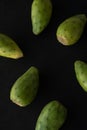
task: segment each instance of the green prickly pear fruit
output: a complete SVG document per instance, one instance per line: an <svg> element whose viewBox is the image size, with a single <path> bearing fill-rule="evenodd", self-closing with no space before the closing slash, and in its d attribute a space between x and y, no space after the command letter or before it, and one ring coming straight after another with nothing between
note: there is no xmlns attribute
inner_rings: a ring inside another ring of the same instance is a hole
<svg viewBox="0 0 87 130"><path fill-rule="evenodd" d="M58 130L61 126L62 128L62 126L64 123L66 119L67 115L67 109L64 107L66 106L64 106L59 102L55 100L52 101L51 101L46 105L45 105L40 114L37 120L35 130Z"/></svg>
<svg viewBox="0 0 87 130"><path fill-rule="evenodd" d="M31 66L27 71L16 80L11 89L10 94L10 98L12 102L22 107L24 107L30 104L35 98L38 90L39 82L39 73L37 68L33 66Z"/></svg>
<svg viewBox="0 0 87 130"><path fill-rule="evenodd" d="M69 18L68 18L65 20L58 26L56 34L57 38L58 41L64 45L68 45L68 46L76 43L80 38L84 30L85 25L87 21L87 18L85 14L79 14L74 16L73 16Z"/></svg>
<svg viewBox="0 0 87 130"><path fill-rule="evenodd" d="M14 40L6 35L2 34L0 34L0 56L7 57L8 58L17 59L23 57L23 52L22 51L18 46Z"/></svg>
<svg viewBox="0 0 87 130"><path fill-rule="evenodd" d="M31 7L31 15L32 29L33 33L36 35L40 34L46 27L49 23L51 18L52 12L52 5L51 0L33 0Z"/></svg>
<svg viewBox="0 0 87 130"><path fill-rule="evenodd" d="M75 74L76 74L76 78L79 84L83 89L83 90L87 92L87 63L84 62L80 60L76 60L74 64Z"/></svg>

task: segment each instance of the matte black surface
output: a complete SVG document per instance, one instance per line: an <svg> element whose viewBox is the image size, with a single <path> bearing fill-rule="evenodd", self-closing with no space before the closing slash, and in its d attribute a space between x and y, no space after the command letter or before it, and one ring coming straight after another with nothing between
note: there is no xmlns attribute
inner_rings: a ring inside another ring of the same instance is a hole
<svg viewBox="0 0 87 130"><path fill-rule="evenodd" d="M66 106L68 110L67 120L61 129L62 130L87 130L87 93L82 90L75 77L74 68L74 61L78 59L82 60L87 62L87 27L86 25L85 30L81 38L74 46L66 47L59 43L56 38L56 30L58 25L65 19L75 14L83 13L87 13L87 0L70 0L72 1L64 0L52 0L53 6L53 14L50 22L48 26L39 36L35 36L32 32L31 21L31 8L32 0L0 0L0 33L6 34L14 39L18 44L22 50L24 54L24 58L16 60L8 59L0 56L0 130L6 130L4 129L15 130L34 130L35 128L36 121L42 108L50 101L55 99L58 100ZM30 106L22 108L12 103L9 98L10 91L11 87L16 79L28 69L32 65L38 67L40 74L40 85L39 90L37 96Z"/></svg>

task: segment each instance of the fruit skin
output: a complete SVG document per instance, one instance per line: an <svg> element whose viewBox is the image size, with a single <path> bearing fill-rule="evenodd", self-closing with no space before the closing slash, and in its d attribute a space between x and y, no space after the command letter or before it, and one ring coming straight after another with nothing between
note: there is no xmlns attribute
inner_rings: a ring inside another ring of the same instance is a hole
<svg viewBox="0 0 87 130"><path fill-rule="evenodd" d="M49 23L52 15L52 5L51 0L33 0L31 7L31 16L32 28L32 32L36 35L40 34L46 27Z"/></svg>
<svg viewBox="0 0 87 130"><path fill-rule="evenodd" d="M22 50L21 50L13 39L4 34L0 34L0 56L1 56L9 58L16 59L23 57L23 54Z"/></svg>
<svg viewBox="0 0 87 130"><path fill-rule="evenodd" d="M35 130L58 130L61 126L62 128L62 126L66 119L67 115L67 109L64 107L66 106L64 106L59 102L56 100L52 100L54 101L50 101L47 105L45 105L40 114L37 120Z"/></svg>
<svg viewBox="0 0 87 130"><path fill-rule="evenodd" d="M39 84L39 72L37 68L33 66L31 66L27 71L16 80L11 89L10 94L10 98L12 101L13 102L18 105L22 107L24 107L30 104L35 98L38 90Z"/></svg>
<svg viewBox="0 0 87 130"><path fill-rule="evenodd" d="M87 18L85 14L79 14L74 16L73 16L69 18L68 18L65 20L58 26L56 34L57 38L58 41L64 45L68 45L67 46L75 44L80 38L84 30L85 24L86 26Z"/></svg>
<svg viewBox="0 0 87 130"><path fill-rule="evenodd" d="M83 89L83 90L87 92L87 63L84 62L80 60L76 60L74 64L74 68L76 76L76 78L78 82Z"/></svg>

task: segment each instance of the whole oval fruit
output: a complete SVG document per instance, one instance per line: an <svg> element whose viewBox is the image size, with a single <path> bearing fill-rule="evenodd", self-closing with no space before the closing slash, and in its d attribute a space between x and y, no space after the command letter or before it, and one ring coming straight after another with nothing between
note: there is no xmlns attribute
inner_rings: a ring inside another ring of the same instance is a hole
<svg viewBox="0 0 87 130"><path fill-rule="evenodd" d="M8 58L17 59L23 57L23 52L22 51L14 40L10 37L4 34L1 34L0 32L0 56L2 56Z"/></svg>
<svg viewBox="0 0 87 130"><path fill-rule="evenodd" d="M83 61L79 60L76 60L74 63L74 67L76 78L79 84L86 93L87 91L87 63Z"/></svg>
<svg viewBox="0 0 87 130"><path fill-rule="evenodd" d="M40 34L47 26L49 24L52 14L52 5L51 0L33 0L31 7L31 15L32 29L33 33L36 35Z"/></svg>
<svg viewBox="0 0 87 130"><path fill-rule="evenodd" d="M10 97L11 101L18 105L22 107L24 107L30 104L35 98L38 90L39 84L39 73L37 68L33 66L31 66L27 71L16 80L11 89L10 93Z"/></svg>
<svg viewBox="0 0 87 130"><path fill-rule="evenodd" d="M87 21L87 18L85 14L80 14L73 16L69 18L68 18L65 20L58 26L56 34L57 38L58 41L64 45L68 45L67 46L75 44L80 38L81 37L84 30L85 25Z"/></svg>
<svg viewBox="0 0 87 130"><path fill-rule="evenodd" d="M62 126L66 119L67 113L67 111L65 107L59 102L55 100L54 101L50 101L47 105L45 105L40 114L37 120L36 125L36 126L35 130L57 130Z"/></svg>

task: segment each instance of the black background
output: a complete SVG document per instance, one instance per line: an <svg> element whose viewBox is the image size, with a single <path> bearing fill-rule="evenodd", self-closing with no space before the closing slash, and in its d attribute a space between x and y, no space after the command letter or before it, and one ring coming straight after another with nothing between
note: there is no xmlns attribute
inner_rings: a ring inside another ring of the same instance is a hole
<svg viewBox="0 0 87 130"><path fill-rule="evenodd" d="M87 62L87 26L86 26L83 34L79 41L75 45L67 47L59 43L56 38L56 30L59 24L65 19L75 14L83 13L87 14L87 0L74 0L70 1L66 0L52 0L53 8L53 12L51 20L47 27L40 35L36 36L32 33L31 18L31 8L32 0L0 0L0 33L6 34L15 40L24 53L24 57L17 60L15 60L3 57L0 57L0 130L8 129L11 130L20 130L18 129L27 130L34 130L35 128L36 121L42 108L50 101L55 99L58 100L66 106L68 113L67 119L61 130L87 130L87 93L83 91L83 90L78 83L75 76L74 69L74 61L79 59ZM10 101L9 96L10 90L15 80L27 70L31 65L38 67L40 74L40 84L38 93L36 98L31 104L26 107L22 108L18 106Z"/></svg>

